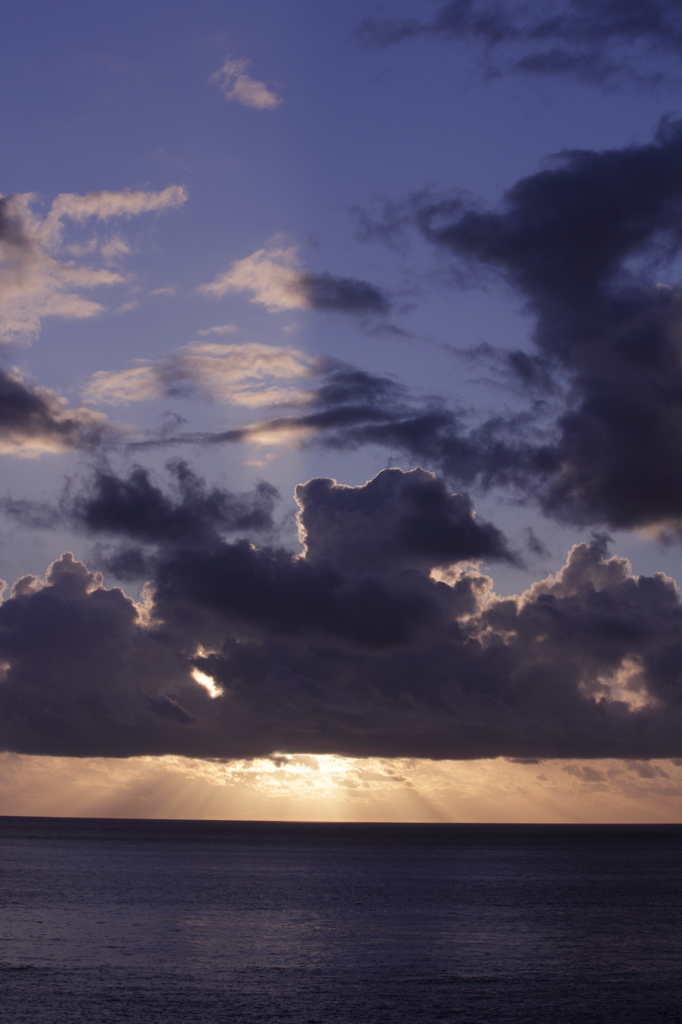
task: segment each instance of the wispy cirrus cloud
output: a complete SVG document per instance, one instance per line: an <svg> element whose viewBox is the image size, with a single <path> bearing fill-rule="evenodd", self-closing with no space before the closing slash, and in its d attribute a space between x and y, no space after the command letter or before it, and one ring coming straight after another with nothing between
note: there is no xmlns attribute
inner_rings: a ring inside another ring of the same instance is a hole
<svg viewBox="0 0 682 1024"><path fill-rule="evenodd" d="M212 282L199 286L199 292L210 297L221 298L230 292L251 292L251 302L264 305L272 313L304 309L345 313L362 316L388 313L391 304L386 294L374 284L355 278L337 276L327 273L313 273L302 268L297 245L265 247L240 260L234 261L228 270L218 275Z"/></svg>
<svg viewBox="0 0 682 1024"><path fill-rule="evenodd" d="M197 331L198 334L203 337L211 335L223 335L238 332L239 328L233 324L226 324L222 325L217 325Z"/></svg>
<svg viewBox="0 0 682 1024"><path fill-rule="evenodd" d="M59 194L52 204L45 223L47 233L62 232L64 219L81 222L91 217L107 220L113 217L129 218L143 214L182 206L187 201L187 192L183 186L173 185L159 192L98 190L84 195L65 193Z"/></svg>
<svg viewBox="0 0 682 1024"><path fill-rule="evenodd" d="M130 218L144 213L176 208L186 201L187 193L182 186L171 186L160 192L98 191L83 196L66 193L57 196L44 217L38 213L38 198L33 192L0 197L0 341L26 344L39 334L43 318L50 316L77 319L93 317L105 311L101 303L85 297L82 293L94 289L124 284L129 278L112 266L130 251L128 243L118 235L106 238L94 237L84 242L66 244L65 237L68 223L81 224L90 218L106 221L114 217ZM99 259L105 265L95 266L82 262L84 258Z"/></svg>
<svg viewBox="0 0 682 1024"><path fill-rule="evenodd" d="M311 399L312 392L301 389L301 381L316 373L318 361L295 349L278 347L255 343L223 344L204 341L191 343L155 362L148 362L120 371L100 371L94 374L84 393L84 400L91 403L120 404L156 398L164 395L186 397L197 395L253 408L274 405L302 405Z"/></svg>
<svg viewBox="0 0 682 1024"><path fill-rule="evenodd" d="M246 70L251 61L247 58L237 58L227 55L221 68L210 76L210 82L218 86L226 100L234 100L246 106L261 110L268 109L273 109L283 102L282 98L273 91L267 87L265 83L251 77Z"/></svg>
<svg viewBox="0 0 682 1024"><path fill-rule="evenodd" d="M489 0L449 0L438 7L430 20L368 17L362 20L355 32L356 38L365 46L385 47L405 40L424 37L479 45L482 56L482 68L489 78L506 72L572 77L593 83L610 85L634 81L640 84L659 84L667 75L678 78L682 22L679 4L672 0L629 0L615 3L611 0L546 0L517 3L512 0L502 4Z"/></svg>

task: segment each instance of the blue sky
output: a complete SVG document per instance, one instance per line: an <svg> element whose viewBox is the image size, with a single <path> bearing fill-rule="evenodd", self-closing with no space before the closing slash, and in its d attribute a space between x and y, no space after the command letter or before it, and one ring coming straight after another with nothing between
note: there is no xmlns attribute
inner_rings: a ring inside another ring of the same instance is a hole
<svg viewBox="0 0 682 1024"><path fill-rule="evenodd" d="M556 164L554 153L617 150L649 145L662 118L680 111L682 83L674 50L605 43L608 59L627 56L627 69L609 76L509 72L504 51L424 30L389 45L369 45L357 28L367 18L426 24L445 5L422 2L318 4L311 0L183 3L53 4L28 0L6 12L1 42L2 194L20 197L39 255L19 273L19 307L10 295L2 366L30 388L49 389L110 433L102 444L10 445L2 458L7 513L0 538L0 573L9 583L28 573L39 577L66 549L136 597L146 580L119 574L101 546L113 543L57 509L103 468L122 479L138 463L163 482L168 458L184 458L211 486L242 493L262 479L278 488L277 543L296 553L294 486L318 476L357 488L389 465L409 472L420 464L413 452L388 446L324 444L323 432L225 444L160 443L230 430L307 407L252 397L270 386L301 392L316 386L321 359L329 358L398 384L414 408L436 403L459 412L468 426L533 408L537 398L494 372L500 352L532 352L535 316L528 299L500 273L461 264L410 226L388 239L362 237L363 213L381 218L382 205L413 195L463 195L479 209L496 209L514 184ZM681 576L682 564L674 523L644 520L625 530L615 521L570 521L539 508L532 485L521 493L498 480L490 490L450 480L450 489L467 490L479 515L504 533L513 556L469 559L493 578L497 595L517 594L562 566L572 545L607 531L613 555L630 558L634 574ZM326 308L313 289L331 282L361 282L375 296L364 306ZM534 426L549 432L566 396L549 390ZM658 272L661 282L676 285L675 261ZM477 360L462 354L484 343L489 347ZM254 369L258 359L269 360L270 371ZM72 197L93 196L87 209ZM174 373L175 389L159 382ZM249 373L234 367L248 357ZM663 68L659 81L644 80Z"/></svg>
<svg viewBox="0 0 682 1024"><path fill-rule="evenodd" d="M524 346L530 325L521 301L502 284L463 288L448 286L449 268L415 239L406 253L356 240L352 207L368 205L378 195L394 199L427 186L462 189L491 204L516 180L537 170L548 156L565 149L616 147L649 140L661 115L676 108L680 85L601 89L571 80L506 76L487 82L477 70L477 49L426 40L388 50L363 49L351 34L363 16L382 13L358 2L324 8L314 3L198 4L119 4L115 9L27 3L11 10L3 43L4 110L3 192L35 192L46 205L62 192L83 194L101 189L158 191L180 183L189 195L181 209L106 224L106 232L126 236L133 251L124 262L130 285L98 292L107 311L93 320L46 319L30 348L9 348L7 356L39 382L78 402L79 390L96 371L124 369L140 358L155 358L196 339L199 330L234 322L241 338L276 345L288 342L307 352L331 355L487 410L513 401L509 395L471 383L486 376L485 367L466 365L438 345L466 347L485 341L500 347ZM391 320L410 337L376 336L346 318L305 311L272 315L239 293L211 302L195 293L198 286L281 235L309 269L368 279L396 293L407 310ZM387 452L363 451L344 457L313 453L279 458L269 472L286 493L301 478L323 472L357 485L386 463ZM261 111L224 98L210 79L228 54L250 61L249 74L267 83L283 102ZM228 424L234 410L166 400L119 411L119 418L150 429L167 409L196 424ZM677 564L677 553L626 536L618 540L642 572ZM9 488L17 472L23 488L53 487L65 467L37 464L6 467ZM212 471L249 478L238 454L223 451L209 457ZM542 535L554 557L547 567L561 565L569 538L554 525ZM510 510L504 498L494 510L518 528L536 519L532 510ZM429 5L390 5L390 15L414 15ZM516 590L524 582L515 575L503 583L498 573L498 586ZM25 571L11 553L7 576ZM163 288L176 288L176 295L150 295ZM133 300L136 308L115 313Z"/></svg>

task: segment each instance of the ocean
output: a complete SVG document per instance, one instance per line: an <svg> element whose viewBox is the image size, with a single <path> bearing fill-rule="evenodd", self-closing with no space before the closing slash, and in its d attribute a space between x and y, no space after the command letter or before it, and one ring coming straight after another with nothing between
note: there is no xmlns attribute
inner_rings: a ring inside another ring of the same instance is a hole
<svg viewBox="0 0 682 1024"><path fill-rule="evenodd" d="M682 1021L682 826L633 826L285 823L60 819L0 817L0 1020L5 1024L223 1024L405 1024L447 1022L462 1024L675 1024Z"/></svg>

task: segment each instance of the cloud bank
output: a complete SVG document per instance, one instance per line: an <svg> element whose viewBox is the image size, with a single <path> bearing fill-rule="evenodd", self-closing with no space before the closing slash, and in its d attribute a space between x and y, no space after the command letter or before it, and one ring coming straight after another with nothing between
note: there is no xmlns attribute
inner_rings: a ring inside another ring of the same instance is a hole
<svg viewBox="0 0 682 1024"><path fill-rule="evenodd" d="M625 559L608 558L602 541L575 546L564 568L517 597L495 598L489 578L471 566L471 560L512 558L501 533L475 518L468 502L425 471L387 470L361 487L345 488L330 480L312 480L297 489L302 554L238 537L242 526L269 526L274 494L262 490L237 499L211 490L178 466L174 493L165 494L139 469L126 478L100 474L71 504L87 530L120 543L111 560L148 581L146 604L138 605L66 554L51 565L44 580L22 577L0 609L0 656L4 665L0 691L0 746L16 752L70 756L160 754L226 758L265 756L274 752L467 759L486 757L668 757L681 755L682 695L682 607L674 582L664 575L635 577ZM213 682L214 697L200 681L207 677Z"/></svg>

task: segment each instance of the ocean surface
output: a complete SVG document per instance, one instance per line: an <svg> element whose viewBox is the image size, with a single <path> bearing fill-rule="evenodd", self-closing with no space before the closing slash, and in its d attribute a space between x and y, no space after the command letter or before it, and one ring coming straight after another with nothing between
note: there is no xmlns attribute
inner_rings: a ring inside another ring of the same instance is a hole
<svg viewBox="0 0 682 1024"><path fill-rule="evenodd" d="M677 1024L682 1021L682 826L578 826L335 824L56 819L0 817L0 1020L5 1024L142 1024L213 1024L217 1022L294 1022L300 1024L403 1024L447 1022L462 1024Z"/></svg>

